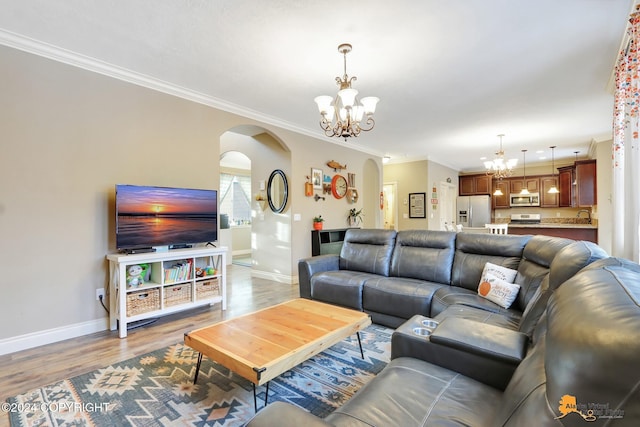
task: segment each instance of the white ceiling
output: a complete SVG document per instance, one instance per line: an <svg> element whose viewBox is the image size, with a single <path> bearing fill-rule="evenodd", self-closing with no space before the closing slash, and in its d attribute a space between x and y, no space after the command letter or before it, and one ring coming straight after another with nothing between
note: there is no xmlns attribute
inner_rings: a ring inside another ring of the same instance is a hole
<svg viewBox="0 0 640 427"><path fill-rule="evenodd" d="M500 142L496 135L504 132L504 148L508 157L521 157L520 149L528 149L527 162L550 153L549 145L557 145L556 159L573 157L576 150L586 155L591 143L611 138L613 98L609 84L617 53L621 45L633 0L370 0L366 1L236 0L66 0L58 3L48 0L0 0L0 43L72 63L325 139L318 125L319 116L313 98L322 94L336 95L335 77L343 74L343 59L336 47L345 41L354 45L347 59L347 73L358 77L353 86L364 96L379 96L375 129L346 144L378 155L390 155L394 161L429 159L459 170L479 170L482 155L492 157Z"/></svg>

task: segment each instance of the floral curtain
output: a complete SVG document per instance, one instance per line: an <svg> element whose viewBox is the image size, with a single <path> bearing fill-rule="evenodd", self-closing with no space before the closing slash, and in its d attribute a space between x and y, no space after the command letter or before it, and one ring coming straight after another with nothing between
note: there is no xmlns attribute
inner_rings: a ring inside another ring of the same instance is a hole
<svg viewBox="0 0 640 427"><path fill-rule="evenodd" d="M640 119L639 111L640 101L640 53L638 49L640 45L640 13L637 6L636 11L630 16L628 28L628 43L625 50L620 53L615 70L615 87L612 156L612 196L613 218L612 255L640 262L640 149L639 145Z"/></svg>

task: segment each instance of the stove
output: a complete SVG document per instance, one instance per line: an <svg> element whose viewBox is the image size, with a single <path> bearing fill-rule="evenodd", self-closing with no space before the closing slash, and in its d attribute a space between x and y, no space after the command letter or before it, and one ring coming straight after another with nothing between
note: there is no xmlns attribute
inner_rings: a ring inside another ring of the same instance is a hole
<svg viewBox="0 0 640 427"><path fill-rule="evenodd" d="M541 220L541 214L511 214L511 223L516 224L540 224Z"/></svg>

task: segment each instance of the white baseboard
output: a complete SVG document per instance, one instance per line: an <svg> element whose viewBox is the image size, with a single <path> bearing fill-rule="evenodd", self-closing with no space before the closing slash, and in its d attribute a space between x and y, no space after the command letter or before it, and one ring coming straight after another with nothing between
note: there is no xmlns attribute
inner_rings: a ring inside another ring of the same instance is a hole
<svg viewBox="0 0 640 427"><path fill-rule="evenodd" d="M93 320L35 332L14 337L7 338L0 340L0 355L7 354L61 341L109 329L109 320L106 316L105 318Z"/></svg>
<svg viewBox="0 0 640 427"><path fill-rule="evenodd" d="M249 255L253 254L251 249L243 249L241 250L235 250L232 252L232 256Z"/></svg>
<svg viewBox="0 0 640 427"><path fill-rule="evenodd" d="M298 283L298 276L290 276L282 274L264 271L256 270L254 267L251 272L251 276L258 278L275 281L281 283L289 284L293 285Z"/></svg>

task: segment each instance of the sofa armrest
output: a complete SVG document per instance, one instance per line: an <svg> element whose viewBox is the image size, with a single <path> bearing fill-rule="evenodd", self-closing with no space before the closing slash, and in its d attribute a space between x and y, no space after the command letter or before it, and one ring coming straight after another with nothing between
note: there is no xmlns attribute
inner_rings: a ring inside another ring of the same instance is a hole
<svg viewBox="0 0 640 427"><path fill-rule="evenodd" d="M327 271L339 270L339 264L340 256L331 254L329 255L321 255L299 260L298 265L299 286L300 292L300 296L304 298L311 299L311 286L310 281L312 276L317 273Z"/></svg>
<svg viewBox="0 0 640 427"><path fill-rule="evenodd" d="M286 426L297 427L301 426L310 427L326 427L331 425L321 419L298 407L284 402L277 401L269 404L258 412L244 427L288 427Z"/></svg>
<svg viewBox="0 0 640 427"><path fill-rule="evenodd" d="M501 362L518 365L526 355L528 343L528 336L523 333L496 326L462 318L448 318L443 320L433 332L430 337L431 342L456 349Z"/></svg>
<svg viewBox="0 0 640 427"><path fill-rule="evenodd" d="M417 315L395 330L392 336L391 358L413 357L454 371L501 390L506 387L519 364L525 357L529 341L526 334L516 331L463 318L446 318L434 327L426 330L422 322L430 318ZM416 330L422 333L417 335Z"/></svg>

